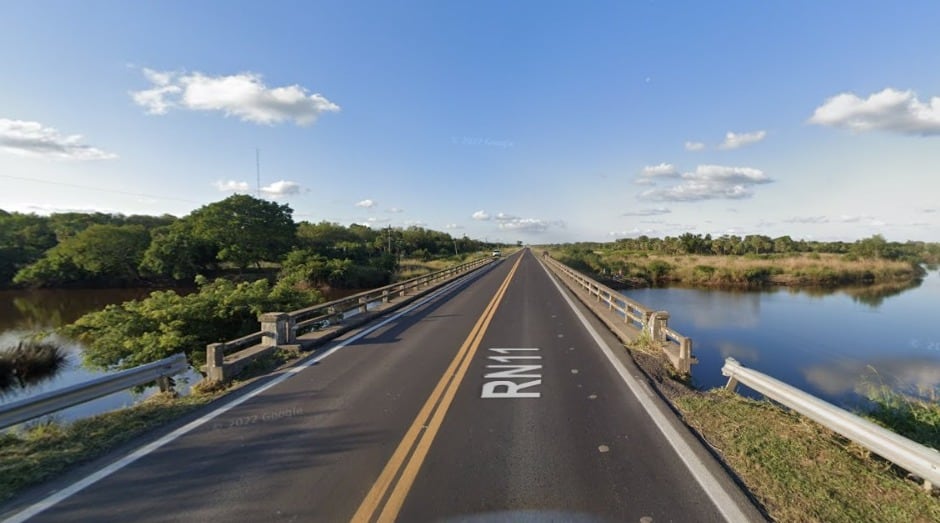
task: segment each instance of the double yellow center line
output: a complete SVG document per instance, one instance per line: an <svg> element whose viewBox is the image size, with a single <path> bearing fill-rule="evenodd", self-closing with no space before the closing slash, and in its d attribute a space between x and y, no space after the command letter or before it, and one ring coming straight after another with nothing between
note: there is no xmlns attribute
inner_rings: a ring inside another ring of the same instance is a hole
<svg viewBox="0 0 940 523"><path fill-rule="evenodd" d="M352 523L391 522L395 520L426 456L487 329L522 259L520 255L509 273L461 346L457 354L436 386L383 470L352 518Z"/></svg>

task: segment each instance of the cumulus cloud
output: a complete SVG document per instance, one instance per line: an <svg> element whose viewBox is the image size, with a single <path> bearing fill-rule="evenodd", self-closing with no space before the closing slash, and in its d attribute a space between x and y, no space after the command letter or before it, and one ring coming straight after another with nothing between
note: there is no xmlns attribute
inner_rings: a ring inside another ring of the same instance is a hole
<svg viewBox="0 0 940 523"><path fill-rule="evenodd" d="M536 234L542 233L553 227L561 228L565 228L565 223L561 221L548 221L540 219L528 218L513 218L510 220L504 221L499 224L499 228L503 230Z"/></svg>
<svg viewBox="0 0 940 523"><path fill-rule="evenodd" d="M318 93L310 94L306 88L297 85L269 88L264 83L261 75L249 72L225 76L208 76L199 72L189 73L143 69L144 75L151 84L150 88L130 93L134 102L146 109L149 114L162 115L174 107L198 111L219 111L248 122L270 125L291 121L300 126L313 124L321 114L328 112L338 112L341 108Z"/></svg>
<svg viewBox="0 0 940 523"><path fill-rule="evenodd" d="M686 141L684 145L685 149L689 151L700 151L705 149L705 144L701 142Z"/></svg>
<svg viewBox="0 0 940 523"><path fill-rule="evenodd" d="M645 166L641 172L641 177L646 179L655 178L675 178L679 177L679 172L674 165L666 163L661 163L654 166Z"/></svg>
<svg viewBox="0 0 940 523"><path fill-rule="evenodd" d="M491 217L488 213L483 210L478 210L472 214L472 219L479 221L487 221L491 219Z"/></svg>
<svg viewBox="0 0 940 523"><path fill-rule="evenodd" d="M774 181L760 170L748 167L735 167L715 165L699 165L694 172L684 173L680 176L684 181L678 185L666 188L658 188L645 191L640 194L640 199L655 201L697 201L715 199L740 199L752 197L754 193L752 189L754 185L770 183Z"/></svg>
<svg viewBox="0 0 940 523"><path fill-rule="evenodd" d="M372 225L383 224L391 222L390 218L369 217L366 221L366 224L371 226Z"/></svg>
<svg viewBox="0 0 940 523"><path fill-rule="evenodd" d="M217 189L223 192L247 192L251 189L247 182L241 182L233 180L223 181L215 181L215 185Z"/></svg>
<svg viewBox="0 0 940 523"><path fill-rule="evenodd" d="M360 201L355 204L356 207L365 208L372 208L376 206L377 204L378 203L370 199L365 199Z"/></svg>
<svg viewBox="0 0 940 523"><path fill-rule="evenodd" d="M669 209L663 208L649 208L647 209L640 209L635 211L631 211L623 213L622 216L653 216L667 214L671 212Z"/></svg>
<svg viewBox="0 0 940 523"><path fill-rule="evenodd" d="M387 211L384 212L396 214L404 212L404 210L400 208L394 207L390 208L385 210Z"/></svg>
<svg viewBox="0 0 940 523"><path fill-rule="evenodd" d="M455 223L451 223L444 226L445 230L457 230L464 229L464 227L460 225Z"/></svg>
<svg viewBox="0 0 940 523"><path fill-rule="evenodd" d="M891 88L887 88L864 99L852 93L842 93L828 99L820 106L815 109L813 116L809 119L809 123L827 126L845 128L855 132L863 132L873 130L881 130L920 136L940 135L940 97L932 97L929 102L922 102L912 90L902 91Z"/></svg>
<svg viewBox="0 0 940 523"><path fill-rule="evenodd" d="M54 128L44 126L38 122L0 118L0 151L18 155L43 158L74 160L100 160L117 158L116 154L106 152L100 149L81 143L82 136L77 134L69 135L62 135Z"/></svg>
<svg viewBox="0 0 940 523"><path fill-rule="evenodd" d="M275 199L298 194L301 192L301 187L298 183L290 181L281 180L260 188L261 193L267 196ZM224 192L245 193L250 193L252 189L248 182L232 180L223 181L219 180L214 183L215 187L220 191Z"/></svg>
<svg viewBox="0 0 940 523"><path fill-rule="evenodd" d="M723 143L719 145L719 149L735 149L743 146L762 141L766 136L766 131L761 130L749 133L741 133L727 132Z"/></svg>
<svg viewBox="0 0 940 523"><path fill-rule="evenodd" d="M279 198L299 194L301 190L301 188L299 184L295 182L281 180L261 188L261 192L273 198Z"/></svg>

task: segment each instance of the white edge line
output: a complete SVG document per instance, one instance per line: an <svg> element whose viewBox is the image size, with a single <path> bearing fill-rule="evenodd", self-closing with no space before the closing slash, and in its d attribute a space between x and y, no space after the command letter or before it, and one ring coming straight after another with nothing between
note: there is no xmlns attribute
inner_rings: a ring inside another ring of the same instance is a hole
<svg viewBox="0 0 940 523"><path fill-rule="evenodd" d="M556 279L541 262L540 264L562 296L622 378L696 480L725 519L731 522L745 522L750 520L678 432L668 421L661 411L642 389L640 383L633 377L576 306L564 291Z"/></svg>
<svg viewBox="0 0 940 523"><path fill-rule="evenodd" d="M461 277L428 296L422 298L382 321L365 329L327 350L322 354L287 370L267 383L223 405L193 421L138 449L128 455L52 494L3 520L3 523L20 523L56 505L84 489L105 478L222 414L284 381L324 359L330 355L419 307L443 296L465 281L467 276L483 274L475 271L464 277Z"/></svg>

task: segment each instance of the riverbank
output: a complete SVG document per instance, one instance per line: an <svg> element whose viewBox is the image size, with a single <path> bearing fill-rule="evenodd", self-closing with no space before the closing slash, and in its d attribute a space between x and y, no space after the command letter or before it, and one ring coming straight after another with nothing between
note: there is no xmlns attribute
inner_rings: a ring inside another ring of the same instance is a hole
<svg viewBox="0 0 940 523"><path fill-rule="evenodd" d="M681 255L635 254L618 251L596 250L589 253L559 249L549 253L569 266L625 288L672 284L712 288L758 288L770 286L813 287L829 288L856 285L902 284L915 282L927 273L920 265L908 261L873 258L859 258L852 255L816 253L750 255Z"/></svg>

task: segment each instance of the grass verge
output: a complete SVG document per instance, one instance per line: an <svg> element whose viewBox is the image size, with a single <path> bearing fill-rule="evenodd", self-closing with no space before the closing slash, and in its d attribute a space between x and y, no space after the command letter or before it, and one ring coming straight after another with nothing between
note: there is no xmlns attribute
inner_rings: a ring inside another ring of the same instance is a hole
<svg viewBox="0 0 940 523"><path fill-rule="evenodd" d="M65 424L53 421L30 424L18 431L0 433L0 502L5 502L22 489L53 477L74 465L91 460L144 433L210 402L219 394L196 394L175 398L169 394L157 394L137 405Z"/></svg>
<svg viewBox="0 0 940 523"><path fill-rule="evenodd" d="M940 522L940 502L888 463L810 420L767 401L754 401L720 389L704 393L686 395L674 401L684 418L724 459L776 522L850 522L869 521L892 522Z"/></svg>

